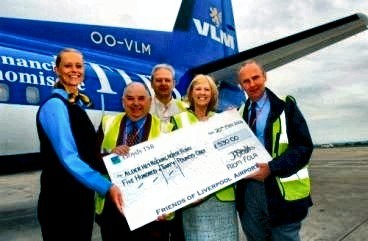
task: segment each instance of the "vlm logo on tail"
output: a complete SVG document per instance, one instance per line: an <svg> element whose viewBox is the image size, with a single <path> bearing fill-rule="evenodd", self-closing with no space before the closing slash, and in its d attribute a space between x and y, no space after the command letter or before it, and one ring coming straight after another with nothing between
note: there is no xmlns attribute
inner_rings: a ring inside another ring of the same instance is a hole
<svg viewBox="0 0 368 241"><path fill-rule="evenodd" d="M234 36L229 33L225 32L222 28L222 12L221 12L215 7L210 7L209 12L209 17L210 17L213 24L209 23L205 21L201 22L200 19L194 18L193 19L194 24L196 28L198 34L206 37L210 37L213 40L218 42L223 45L232 49L235 50L235 36Z"/></svg>

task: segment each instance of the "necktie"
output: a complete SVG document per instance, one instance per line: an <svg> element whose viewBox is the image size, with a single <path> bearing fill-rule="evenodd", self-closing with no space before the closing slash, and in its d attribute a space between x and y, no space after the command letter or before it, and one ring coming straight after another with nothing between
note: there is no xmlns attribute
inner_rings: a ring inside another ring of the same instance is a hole
<svg viewBox="0 0 368 241"><path fill-rule="evenodd" d="M256 133L256 121L257 117L256 110L257 104L256 102L252 102L250 110L251 112L250 117L248 123L248 124L253 132L254 132L255 135Z"/></svg>
<svg viewBox="0 0 368 241"><path fill-rule="evenodd" d="M129 146L132 146L138 143L138 129L135 123L133 123L130 131L127 136L126 144Z"/></svg>

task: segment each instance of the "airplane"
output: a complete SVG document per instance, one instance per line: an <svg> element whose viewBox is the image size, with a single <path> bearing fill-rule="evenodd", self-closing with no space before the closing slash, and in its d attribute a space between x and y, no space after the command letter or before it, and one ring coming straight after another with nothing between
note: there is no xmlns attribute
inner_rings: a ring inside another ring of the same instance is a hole
<svg viewBox="0 0 368 241"><path fill-rule="evenodd" d="M55 55L64 47L76 48L84 54L86 73L84 82L79 88L93 99L94 106L86 110L97 129L102 116L107 113L114 113L122 111L120 99L124 86L133 81L143 82L153 94L150 84L150 71L155 64L164 62L173 65L176 71L176 87L174 91L175 98L182 98L191 79L198 73L210 74L217 82L220 92L219 111L232 107L238 107L246 98L236 81L236 71L244 60L252 58L257 60L265 66L266 71L271 70L363 31L367 29L368 21L365 15L358 13L245 51L239 52L238 47L231 0L183 0L180 7L172 32L106 26L0 17L0 147L0 174L40 169L39 146L35 120L39 105L49 96L56 79L53 69L55 62Z"/></svg>

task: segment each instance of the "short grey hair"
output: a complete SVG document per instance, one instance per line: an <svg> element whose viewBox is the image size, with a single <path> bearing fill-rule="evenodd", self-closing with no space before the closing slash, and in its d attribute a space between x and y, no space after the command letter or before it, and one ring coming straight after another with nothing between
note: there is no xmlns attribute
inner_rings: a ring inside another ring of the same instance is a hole
<svg viewBox="0 0 368 241"><path fill-rule="evenodd" d="M245 61L241 64L241 66L238 71L239 74L243 67L245 67L246 65L253 64L254 64L258 66L262 72L264 76L266 76L266 72L263 65L256 60L254 59L249 59Z"/></svg>
<svg viewBox="0 0 368 241"><path fill-rule="evenodd" d="M153 79L154 75L157 70L162 69L166 69L171 72L173 80L175 80L175 71L173 67L173 66L170 65L166 63L162 63L155 65L152 70L151 73L151 82Z"/></svg>
<svg viewBox="0 0 368 241"><path fill-rule="evenodd" d="M125 97L126 95L127 89L131 87L129 86L136 85L142 85L144 88L148 97L151 97L149 90L146 85L140 82L136 81L131 81L133 82L128 83L125 87L123 91L123 95L121 96Z"/></svg>

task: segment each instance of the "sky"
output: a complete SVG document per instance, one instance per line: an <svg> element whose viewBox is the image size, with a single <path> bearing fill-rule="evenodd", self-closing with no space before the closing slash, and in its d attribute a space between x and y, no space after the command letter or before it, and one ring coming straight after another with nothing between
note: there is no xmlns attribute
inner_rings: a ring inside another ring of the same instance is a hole
<svg viewBox="0 0 368 241"><path fill-rule="evenodd" d="M368 140L368 49L368 30L333 45L273 70L267 73L267 86L280 96L289 94L294 96L309 126L313 141L318 144L336 142ZM92 24L171 31L180 5L181 0L124 0L120 1L108 0L75 0L53 1L26 0L0 0L0 16ZM368 1L356 0L285 0L281 1L263 0L232 0L239 50L243 51L269 42L358 12L368 15Z"/></svg>

